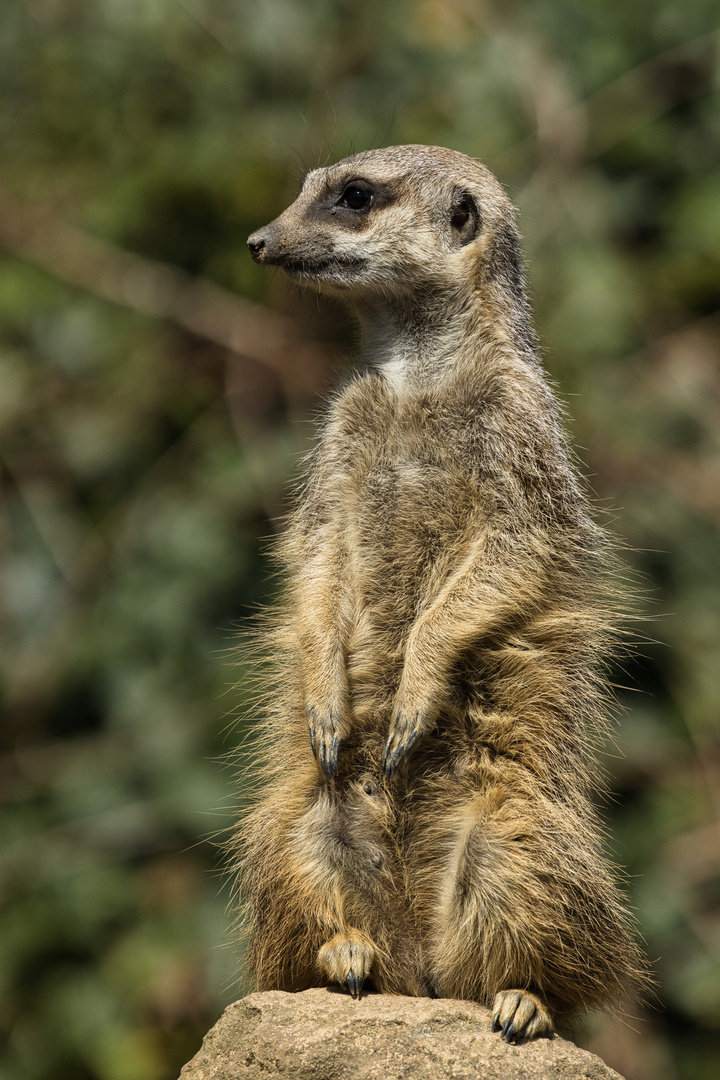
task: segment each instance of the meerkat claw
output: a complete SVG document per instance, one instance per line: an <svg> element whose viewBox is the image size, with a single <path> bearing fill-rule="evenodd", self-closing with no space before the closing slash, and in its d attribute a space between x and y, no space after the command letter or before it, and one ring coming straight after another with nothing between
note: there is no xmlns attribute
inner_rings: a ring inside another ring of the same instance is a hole
<svg viewBox="0 0 720 1080"><path fill-rule="evenodd" d="M333 777L337 775L339 739L338 735L334 735L332 741L328 754L328 769L329 775Z"/></svg>
<svg viewBox="0 0 720 1080"><path fill-rule="evenodd" d="M383 756L382 766L385 772L386 778L390 779L395 773L400 763L420 737L421 732L418 727L413 727L397 746L397 735L391 735L387 742Z"/></svg>
<svg viewBox="0 0 720 1080"><path fill-rule="evenodd" d="M385 776L387 780L390 780L396 772L400 762L406 751L403 745L400 745L390 756L384 763Z"/></svg>

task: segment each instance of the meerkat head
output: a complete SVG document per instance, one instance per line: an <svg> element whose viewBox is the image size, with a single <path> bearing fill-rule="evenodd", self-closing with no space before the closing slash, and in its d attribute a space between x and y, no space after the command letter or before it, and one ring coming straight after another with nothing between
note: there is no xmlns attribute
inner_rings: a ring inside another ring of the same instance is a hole
<svg viewBox="0 0 720 1080"><path fill-rule="evenodd" d="M524 294L513 208L500 184L485 166L462 154L447 149L417 145L367 151L309 173L295 202L282 215L247 239L254 261L281 267L294 279L329 292L342 292L351 300L409 303L413 294L450 300L452 296L467 301L500 285L508 300L522 303Z"/></svg>

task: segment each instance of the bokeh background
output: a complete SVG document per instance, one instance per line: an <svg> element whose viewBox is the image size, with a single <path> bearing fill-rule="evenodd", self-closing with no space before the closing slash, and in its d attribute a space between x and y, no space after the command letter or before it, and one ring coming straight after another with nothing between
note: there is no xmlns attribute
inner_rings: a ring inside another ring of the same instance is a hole
<svg viewBox="0 0 720 1080"><path fill-rule="evenodd" d="M613 794L604 811L657 978L658 1002L636 1005L628 1024L591 1017L577 1035L630 1080L707 1080L720 1066L720 117L717 0L29 0L3 0L0 12L0 443L4 508L0 534L3 727L0 744L0 1022L9 1034L0 1058L2 1080L173 1080L225 1005L242 992L218 844L244 796L235 758L247 726L235 638L276 588L267 553L323 397L355 346L346 315L253 265L243 245L248 232L274 217L295 196L303 170L367 147L406 142L438 143L481 158L501 177L518 206L545 358L571 413L572 436L591 483L642 582L648 642L618 676L625 715L605 758Z"/></svg>

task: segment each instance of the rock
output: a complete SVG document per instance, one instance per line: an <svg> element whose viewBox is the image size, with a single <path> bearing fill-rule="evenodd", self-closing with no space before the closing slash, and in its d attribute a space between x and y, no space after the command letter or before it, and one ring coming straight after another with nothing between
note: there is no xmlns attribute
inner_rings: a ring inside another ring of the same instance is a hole
<svg viewBox="0 0 720 1080"><path fill-rule="evenodd" d="M368 994L358 1001L334 989L312 989L302 993L268 992L252 994L230 1005L206 1037L199 1052L183 1069L180 1080L264 1080L275 1074L303 1080L460 1080L623 1080L596 1056L559 1037L510 1046L490 1031L490 1010L469 1002Z"/></svg>

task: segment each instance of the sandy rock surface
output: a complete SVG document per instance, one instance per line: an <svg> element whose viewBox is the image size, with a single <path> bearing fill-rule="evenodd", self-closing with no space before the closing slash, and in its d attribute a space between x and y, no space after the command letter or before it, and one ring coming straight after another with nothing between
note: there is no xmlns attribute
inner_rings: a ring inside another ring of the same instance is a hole
<svg viewBox="0 0 720 1080"><path fill-rule="evenodd" d="M314 989L298 994L279 992L255 993L230 1005L203 1041L202 1048L183 1069L180 1080L266 1080L274 1075L308 1080L476 1080L623 1080L598 1058L562 1038L542 1039L520 1046L508 1045L490 1031L490 1011L474 1003L367 994L359 1002L338 991Z"/></svg>

